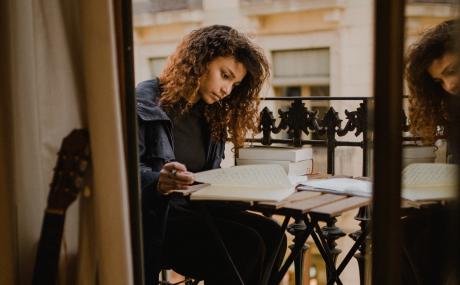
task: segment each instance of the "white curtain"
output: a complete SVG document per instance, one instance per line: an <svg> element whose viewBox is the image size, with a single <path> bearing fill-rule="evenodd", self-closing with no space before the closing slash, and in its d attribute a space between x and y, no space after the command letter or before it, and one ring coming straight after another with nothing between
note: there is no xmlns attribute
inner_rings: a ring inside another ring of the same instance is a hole
<svg viewBox="0 0 460 285"><path fill-rule="evenodd" d="M132 272L128 212L127 186L122 136L122 129L116 60L115 38L112 2L108 0L97 1L45 0L8 0L1 5L0 16L8 21L9 31L0 30L9 45L7 72L8 77L1 79L11 87L7 92L2 92L6 103L1 108L3 121L0 125L0 133L5 139L0 140L0 158L4 158L0 164L0 170L7 169L11 176L9 180L1 183L0 194L1 202L0 223L7 234L1 241L0 265L8 265L1 283L30 284L49 186L62 138L75 128L87 127L90 131L93 166L93 183L86 195L70 207L67 213L60 262L60 284L95 284L97 271L99 284L132 284Z"/></svg>

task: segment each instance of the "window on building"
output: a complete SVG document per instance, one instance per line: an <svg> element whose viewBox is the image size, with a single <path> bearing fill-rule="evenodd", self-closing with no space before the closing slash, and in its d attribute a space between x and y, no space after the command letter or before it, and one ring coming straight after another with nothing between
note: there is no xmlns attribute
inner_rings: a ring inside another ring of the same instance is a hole
<svg viewBox="0 0 460 285"><path fill-rule="evenodd" d="M276 96L294 96L293 94L299 94L297 96L329 96L330 72L330 55L329 48L319 48L315 49L289 50L272 51L273 69L274 76L272 82Z"/></svg>
<svg viewBox="0 0 460 285"><path fill-rule="evenodd" d="M330 76L330 53L328 48L318 48L316 49L288 50L273 51L272 55L274 72L273 85L276 86L289 86L298 85L302 86L307 85L328 85Z"/></svg>
<svg viewBox="0 0 460 285"><path fill-rule="evenodd" d="M288 97L330 96L330 53L329 48L318 48L314 49L286 50L272 51L273 71L273 78L272 82L274 89L275 96ZM321 119L329 108L331 102L327 101L304 101L305 105L310 109L318 110L318 115ZM276 101L274 108L277 109L279 108L284 109L288 108L287 102ZM313 139L322 139L319 137L310 137Z"/></svg>

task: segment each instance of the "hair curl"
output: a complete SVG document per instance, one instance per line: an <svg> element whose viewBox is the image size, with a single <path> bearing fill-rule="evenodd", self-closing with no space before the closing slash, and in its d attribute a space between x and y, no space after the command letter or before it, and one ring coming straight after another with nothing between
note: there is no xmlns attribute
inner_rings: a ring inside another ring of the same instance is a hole
<svg viewBox="0 0 460 285"><path fill-rule="evenodd" d="M229 139L237 147L242 145L248 131L257 131L258 121L259 93L264 82L269 76L269 66L262 50L251 42L248 38L231 27L220 25L213 25L193 31L183 39L175 51L168 59L167 65L160 76L160 86L162 91L160 102L164 110L171 116L180 116L189 110L191 106L190 100L196 96L199 89L199 79L206 73L209 63L217 57L223 57L232 56L246 68L247 72L241 83L233 89L230 95L216 103L205 106L204 115L210 127L212 140L218 141Z"/></svg>
<svg viewBox="0 0 460 285"><path fill-rule="evenodd" d="M420 136L425 143L433 143L436 139L438 132L438 126L442 127L445 135L447 124L447 110L446 101L449 95L440 84L435 82L428 72L428 70L433 61L440 58L446 53L455 52L456 48L455 37L459 24L458 20L448 20L426 31L418 42L410 46L407 57L406 72L405 74L409 90L409 115L411 131L414 135Z"/></svg>

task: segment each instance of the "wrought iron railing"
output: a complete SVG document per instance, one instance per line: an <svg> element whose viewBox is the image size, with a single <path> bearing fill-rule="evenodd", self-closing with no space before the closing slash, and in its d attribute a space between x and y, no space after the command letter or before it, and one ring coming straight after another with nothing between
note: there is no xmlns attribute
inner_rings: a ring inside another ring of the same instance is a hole
<svg viewBox="0 0 460 285"><path fill-rule="evenodd" d="M363 148L363 175L367 175L368 134L368 109L369 103L374 98L366 97L327 97L271 97L261 99L268 101L291 101L290 107L286 110L278 109L278 118L273 117L273 113L268 107L264 107L260 114L261 118L259 130L263 137L247 139L248 142L255 142L264 145L271 145L274 143L280 143L298 147L303 145L324 146L327 148L327 173L334 174L335 150L337 146L350 146ZM356 109L351 111L345 110L345 125L342 126L343 119L339 115L332 106L328 110L320 119L318 111L306 106L303 101L360 101L359 105ZM355 137L362 135L360 140L356 141L342 140L336 138L341 137L353 132ZM313 134L324 136L324 139L308 139L302 138L302 134L308 135ZM288 138L286 139L273 138L272 135L280 133L282 131L286 131Z"/></svg>
<svg viewBox="0 0 460 285"><path fill-rule="evenodd" d="M340 97L317 96L313 97L268 97L262 98L262 101L286 101L290 102L289 108L279 108L277 111L278 116L275 118L272 110L265 106L260 113L260 120L259 133L255 134L254 138L248 138L246 142L257 143L267 146L274 144L283 144L295 147L300 147L304 145L323 146L327 148L327 174L334 174L335 160L335 151L336 147L343 146L360 147L363 151L362 156L362 172L363 176L368 176L368 152L369 148L368 133L368 111L370 106L373 102L374 98L370 97ZM356 109L350 111L346 108L342 117L331 105L325 113L320 115L318 111L318 107L312 106L305 106L304 101L353 101L358 102ZM408 118L404 110L402 110L401 123L403 132L409 132L410 127ZM357 141L343 140L337 139L353 133L355 137L360 137ZM407 142L414 141L420 141L422 138L415 136L405 136L402 140ZM274 135L281 134L283 131L289 138L273 138ZM322 139L304 139L311 134ZM444 138L442 131L438 134L438 138ZM402 100L408 100L408 96L404 95Z"/></svg>

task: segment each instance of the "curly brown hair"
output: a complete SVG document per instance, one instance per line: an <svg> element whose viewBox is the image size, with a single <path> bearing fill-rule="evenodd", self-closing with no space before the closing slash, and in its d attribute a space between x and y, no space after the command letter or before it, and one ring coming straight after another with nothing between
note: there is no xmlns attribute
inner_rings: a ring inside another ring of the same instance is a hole
<svg viewBox="0 0 460 285"><path fill-rule="evenodd" d="M232 56L246 68L247 72L241 83L236 86L228 96L216 103L205 106L204 114L210 128L212 140L222 141L227 139L227 134L236 147L243 145L246 134L250 131L257 132L258 122L259 93L265 80L269 77L269 66L262 50L251 42L247 37L231 27L220 25L213 25L193 31L184 38L175 51L168 59L167 65L160 76L160 86L162 91L160 101L162 108L171 116L175 117L183 114L191 108L191 99L195 97L199 89L199 79L206 73L208 65L211 61L218 57Z"/></svg>
<svg viewBox="0 0 460 285"><path fill-rule="evenodd" d="M406 78L409 90L409 115L411 131L415 136L420 136L425 143L434 143L438 134L438 127L444 128L444 136L447 131L447 110L446 101L450 96L442 87L439 83L435 82L428 72L428 69L434 60L441 58L444 54L456 51L455 34L458 30L459 26L459 20L448 20L426 31L418 42L410 46L407 57L406 70Z"/></svg>

